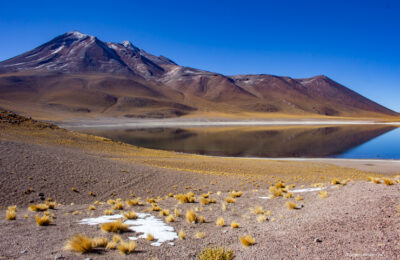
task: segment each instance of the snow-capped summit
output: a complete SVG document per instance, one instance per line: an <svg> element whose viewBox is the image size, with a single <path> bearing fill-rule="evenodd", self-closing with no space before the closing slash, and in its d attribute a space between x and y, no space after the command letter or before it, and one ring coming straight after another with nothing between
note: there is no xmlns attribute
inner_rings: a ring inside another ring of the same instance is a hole
<svg viewBox="0 0 400 260"><path fill-rule="evenodd" d="M132 50L136 48L135 47L130 41L126 40L121 43L121 44L127 48Z"/></svg>
<svg viewBox="0 0 400 260"><path fill-rule="evenodd" d="M78 39L82 39L89 36L78 31L70 31L72 32L68 32L67 34L75 37Z"/></svg>

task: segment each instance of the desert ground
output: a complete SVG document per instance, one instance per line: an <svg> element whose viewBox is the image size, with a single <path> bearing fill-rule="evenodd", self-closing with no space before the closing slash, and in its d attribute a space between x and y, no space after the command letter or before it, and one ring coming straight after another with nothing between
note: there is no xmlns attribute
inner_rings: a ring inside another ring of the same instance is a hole
<svg viewBox="0 0 400 260"><path fill-rule="evenodd" d="M397 161L311 160L304 161L227 158L211 157L145 149L99 137L75 132L3 111L0 115L0 173L1 179L0 204L3 215L0 221L0 259L197 259L206 247L222 247L233 252L235 259L398 259L400 252L399 238L400 234L400 169ZM122 218L123 213L134 211L139 215L138 220L122 220L126 223L132 222L137 224L151 218L170 228L169 234L172 239L156 245L163 237L150 227L143 233L132 228L118 234L103 231L100 224L90 225L81 223L82 219L104 217L106 211L115 217L112 221ZM129 237L136 237L136 250L126 255L117 249L105 248L92 242L93 249L83 254L69 250L66 246L68 240L76 234L82 234L90 238L103 237L120 245L120 240L129 241ZM49 225L37 226L35 215L48 215L50 221ZM240 241L240 237L250 235L255 241L248 240L250 245L246 246ZM46 203L42 213L32 206ZM155 237L154 241L147 241L147 233ZM15 219L7 219L10 212L15 212ZM231 228L232 222L237 222L239 227Z"/></svg>

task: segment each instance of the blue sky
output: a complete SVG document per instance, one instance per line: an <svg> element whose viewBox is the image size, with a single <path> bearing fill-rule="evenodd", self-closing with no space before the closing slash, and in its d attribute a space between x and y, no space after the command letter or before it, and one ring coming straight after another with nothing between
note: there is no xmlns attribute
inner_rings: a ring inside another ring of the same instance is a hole
<svg viewBox="0 0 400 260"><path fill-rule="evenodd" d="M0 12L0 60L7 59L33 48L67 31L78 30L84 33L97 36L100 40L118 42L129 39L135 45L155 55L163 55L170 58L179 64L226 74L256 74L261 73L290 76L296 78L324 74L360 93L392 109L400 111L400 24L400 1L357 1L325 0L313 1L309 0L253 1L205 1L110 1L6 1L2 2Z"/></svg>

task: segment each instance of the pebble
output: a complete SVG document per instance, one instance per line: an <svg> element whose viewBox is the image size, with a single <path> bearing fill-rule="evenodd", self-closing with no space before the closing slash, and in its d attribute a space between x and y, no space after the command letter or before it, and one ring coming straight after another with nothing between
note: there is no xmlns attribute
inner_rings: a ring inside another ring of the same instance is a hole
<svg viewBox="0 0 400 260"><path fill-rule="evenodd" d="M85 260L93 260L90 258L85 258Z"/></svg>
<svg viewBox="0 0 400 260"><path fill-rule="evenodd" d="M19 252L22 254L24 254L28 252L27 250L23 250Z"/></svg>
<svg viewBox="0 0 400 260"><path fill-rule="evenodd" d="M63 258L62 254L57 254L55 257L56 260L58 259L62 259Z"/></svg>
<svg viewBox="0 0 400 260"><path fill-rule="evenodd" d="M314 242L321 243L323 241L321 239L317 238L316 239L315 237Z"/></svg>

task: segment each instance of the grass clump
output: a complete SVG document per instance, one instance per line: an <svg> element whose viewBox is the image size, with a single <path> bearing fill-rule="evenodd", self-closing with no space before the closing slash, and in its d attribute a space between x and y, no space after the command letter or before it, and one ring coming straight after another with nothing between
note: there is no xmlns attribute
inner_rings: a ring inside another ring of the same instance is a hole
<svg viewBox="0 0 400 260"><path fill-rule="evenodd" d="M285 203L285 204L288 209L294 210L292 209L297 209L298 208L296 204L293 202L289 201Z"/></svg>
<svg viewBox="0 0 400 260"><path fill-rule="evenodd" d="M124 205L123 202L116 202L113 207L114 210L123 210L124 209Z"/></svg>
<svg viewBox="0 0 400 260"><path fill-rule="evenodd" d="M388 186L389 186L394 184L394 181L392 179L388 178L382 178L385 185L386 184Z"/></svg>
<svg viewBox="0 0 400 260"><path fill-rule="evenodd" d="M239 239L243 246L244 245L246 247L250 246L255 244L255 240L251 235L248 235L244 236L240 236Z"/></svg>
<svg viewBox="0 0 400 260"><path fill-rule="evenodd" d="M257 217L257 221L260 223L266 222L267 218L265 215L258 215Z"/></svg>
<svg viewBox="0 0 400 260"><path fill-rule="evenodd" d="M234 203L237 201L235 199L231 197L228 197L224 200L228 203Z"/></svg>
<svg viewBox="0 0 400 260"><path fill-rule="evenodd" d="M198 256L198 260L231 260L235 257L234 256L233 250L229 249L227 250L223 247L206 247L206 248L202 250Z"/></svg>
<svg viewBox="0 0 400 260"><path fill-rule="evenodd" d="M295 197L296 202L297 201L300 201L304 199L299 195Z"/></svg>
<svg viewBox="0 0 400 260"><path fill-rule="evenodd" d="M341 184L340 180L336 178L334 178L333 180L332 178L331 184L336 185Z"/></svg>
<svg viewBox="0 0 400 260"><path fill-rule="evenodd" d="M105 248L109 250L115 250L117 247L117 242L111 241L109 242L108 242Z"/></svg>
<svg viewBox="0 0 400 260"><path fill-rule="evenodd" d="M230 195L232 198L241 197L243 194L243 192L241 191L232 191Z"/></svg>
<svg viewBox="0 0 400 260"><path fill-rule="evenodd" d="M35 215L35 220L37 225L40 226L48 226L52 221L50 217L45 215L44 214L41 218L39 215Z"/></svg>
<svg viewBox="0 0 400 260"><path fill-rule="evenodd" d="M168 215L170 216L167 216L165 220L166 220L167 223L174 222L175 220L173 215Z"/></svg>
<svg viewBox="0 0 400 260"><path fill-rule="evenodd" d="M186 237L186 235L184 231L182 230L181 229L178 233L179 238L182 240L184 240Z"/></svg>
<svg viewBox="0 0 400 260"><path fill-rule="evenodd" d="M250 211L255 214L257 215L264 214L264 211L262 207L261 206L257 206L254 208L250 208Z"/></svg>
<svg viewBox="0 0 400 260"><path fill-rule="evenodd" d="M142 204L138 198L134 198L136 199L128 199L126 200L126 204L131 207L131 206L142 205Z"/></svg>
<svg viewBox="0 0 400 260"><path fill-rule="evenodd" d="M198 218L197 215L193 209L191 209L187 211L186 214L186 218L187 222L192 223L196 223L198 222Z"/></svg>
<svg viewBox="0 0 400 260"><path fill-rule="evenodd" d="M149 234L147 234L146 239L148 241L154 241L154 239L153 235Z"/></svg>
<svg viewBox="0 0 400 260"><path fill-rule="evenodd" d="M162 216L160 217L164 216L168 216L170 212L168 209L164 209L160 211L159 216Z"/></svg>
<svg viewBox="0 0 400 260"><path fill-rule="evenodd" d="M137 213L135 211L131 211L129 212L124 212L123 214L124 218L129 219L137 219L138 217Z"/></svg>
<svg viewBox="0 0 400 260"><path fill-rule="evenodd" d="M121 220L118 221L106 223L101 224L101 229L106 232L120 233L128 230L128 225L124 224Z"/></svg>
<svg viewBox="0 0 400 260"><path fill-rule="evenodd" d="M192 192L188 192L190 193L182 194L177 194L173 197L181 203L194 203L196 202L195 198L195 194Z"/></svg>
<svg viewBox="0 0 400 260"><path fill-rule="evenodd" d="M45 211L49 209L49 206L45 204L31 204L28 209L33 212L41 211Z"/></svg>
<svg viewBox="0 0 400 260"><path fill-rule="evenodd" d="M96 237L92 239L92 246L95 247L106 248L106 247L108 243L109 242L107 238L103 237Z"/></svg>
<svg viewBox="0 0 400 260"><path fill-rule="evenodd" d="M235 221L231 222L231 228L239 228L240 226L241 225L237 222L233 222Z"/></svg>
<svg viewBox="0 0 400 260"><path fill-rule="evenodd" d="M88 209L88 210L92 210L90 211L95 210L96 210L95 206L94 205L90 205Z"/></svg>
<svg viewBox="0 0 400 260"><path fill-rule="evenodd" d="M56 205L56 202L48 201L47 200L46 204L48 207L48 209L55 209Z"/></svg>
<svg viewBox="0 0 400 260"><path fill-rule="evenodd" d="M205 217L204 216L200 216L199 218L199 222L202 223L206 223Z"/></svg>
<svg viewBox="0 0 400 260"><path fill-rule="evenodd" d="M197 239L201 239L205 237L206 236L204 232L197 232L194 237Z"/></svg>
<svg viewBox="0 0 400 260"><path fill-rule="evenodd" d="M328 197L328 192L326 191L319 191L318 196L322 199L324 199Z"/></svg>
<svg viewBox="0 0 400 260"><path fill-rule="evenodd" d="M94 249L94 247L92 239L84 235L78 234L68 239L65 246L65 249L71 251L77 252L82 254L92 252Z"/></svg>
<svg viewBox="0 0 400 260"><path fill-rule="evenodd" d="M174 211L175 217L180 217L181 213L178 208L175 208Z"/></svg>
<svg viewBox="0 0 400 260"><path fill-rule="evenodd" d="M223 227L225 225L224 218L223 217L219 217L216 222L216 225L219 226Z"/></svg>
<svg viewBox="0 0 400 260"><path fill-rule="evenodd" d="M119 245L117 247L120 253L124 255L133 253L136 249L137 245L136 242L132 241L126 242L125 241L121 241Z"/></svg>
<svg viewBox="0 0 400 260"><path fill-rule="evenodd" d="M15 205L13 206L9 206L6 211L6 220L15 220L16 218L16 210L17 206Z"/></svg>
<svg viewBox="0 0 400 260"><path fill-rule="evenodd" d="M104 210L104 214L107 215L113 215L113 213L114 213L112 209L108 209L110 210Z"/></svg>

